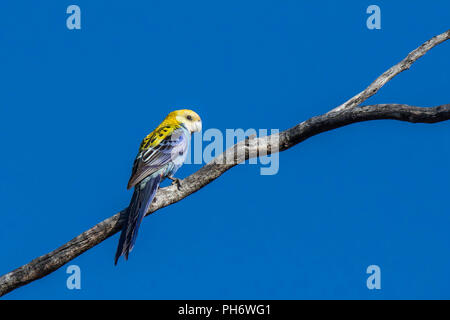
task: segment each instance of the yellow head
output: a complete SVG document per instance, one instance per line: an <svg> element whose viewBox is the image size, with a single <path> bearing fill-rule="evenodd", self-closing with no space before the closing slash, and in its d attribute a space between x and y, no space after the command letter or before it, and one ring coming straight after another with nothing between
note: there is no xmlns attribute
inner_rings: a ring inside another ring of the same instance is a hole
<svg viewBox="0 0 450 320"><path fill-rule="evenodd" d="M191 110L185 109L181 110L177 110L170 113L169 114L164 121L172 122L176 122L179 124L183 124L191 133L201 131L202 127L202 122L200 116L195 112Z"/></svg>

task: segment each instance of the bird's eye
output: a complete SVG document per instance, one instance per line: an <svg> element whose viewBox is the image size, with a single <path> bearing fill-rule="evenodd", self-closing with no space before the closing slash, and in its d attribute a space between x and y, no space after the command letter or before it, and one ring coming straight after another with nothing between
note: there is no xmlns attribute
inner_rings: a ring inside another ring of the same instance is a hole
<svg viewBox="0 0 450 320"><path fill-rule="evenodd" d="M192 120L192 116L191 115L187 115L187 117L186 118L191 121Z"/></svg>

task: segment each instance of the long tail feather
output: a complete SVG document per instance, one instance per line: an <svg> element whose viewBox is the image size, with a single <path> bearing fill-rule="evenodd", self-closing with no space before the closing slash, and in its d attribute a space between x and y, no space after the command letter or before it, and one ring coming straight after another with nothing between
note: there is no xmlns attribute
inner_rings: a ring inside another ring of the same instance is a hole
<svg viewBox="0 0 450 320"><path fill-rule="evenodd" d="M124 255L127 260L130 252L133 248L136 241L137 236L140 224L152 201L161 182L161 174L156 174L148 179L143 180L140 184L135 187L134 192L127 211L127 220L122 230L118 246L115 257L115 265L116 265L120 256Z"/></svg>

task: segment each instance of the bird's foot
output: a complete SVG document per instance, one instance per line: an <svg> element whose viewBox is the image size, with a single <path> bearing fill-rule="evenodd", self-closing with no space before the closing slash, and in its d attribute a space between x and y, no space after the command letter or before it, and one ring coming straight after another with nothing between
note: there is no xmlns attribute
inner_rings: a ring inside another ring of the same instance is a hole
<svg viewBox="0 0 450 320"><path fill-rule="evenodd" d="M172 185L175 185L176 184L179 191L182 187L182 184L180 179L173 177L168 177L171 181L172 179Z"/></svg>

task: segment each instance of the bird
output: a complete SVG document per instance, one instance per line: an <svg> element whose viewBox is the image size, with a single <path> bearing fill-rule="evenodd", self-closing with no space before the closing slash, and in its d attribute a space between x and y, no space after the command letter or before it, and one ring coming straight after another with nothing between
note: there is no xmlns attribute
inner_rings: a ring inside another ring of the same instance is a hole
<svg viewBox="0 0 450 320"><path fill-rule="evenodd" d="M177 170L181 167L185 160L190 144L191 134L202 130L202 121L200 117L195 111L185 109L170 112L157 128L144 138L140 145L138 153L134 161L131 175L126 189L130 189L134 187L134 191L128 207L125 213L126 220L123 225L115 257L115 266L122 255L127 261L130 252L133 248L135 244L141 222L149 208L158 189L162 181L166 178L172 180L172 184L177 184L180 189L181 183L179 179L174 177Z"/></svg>

